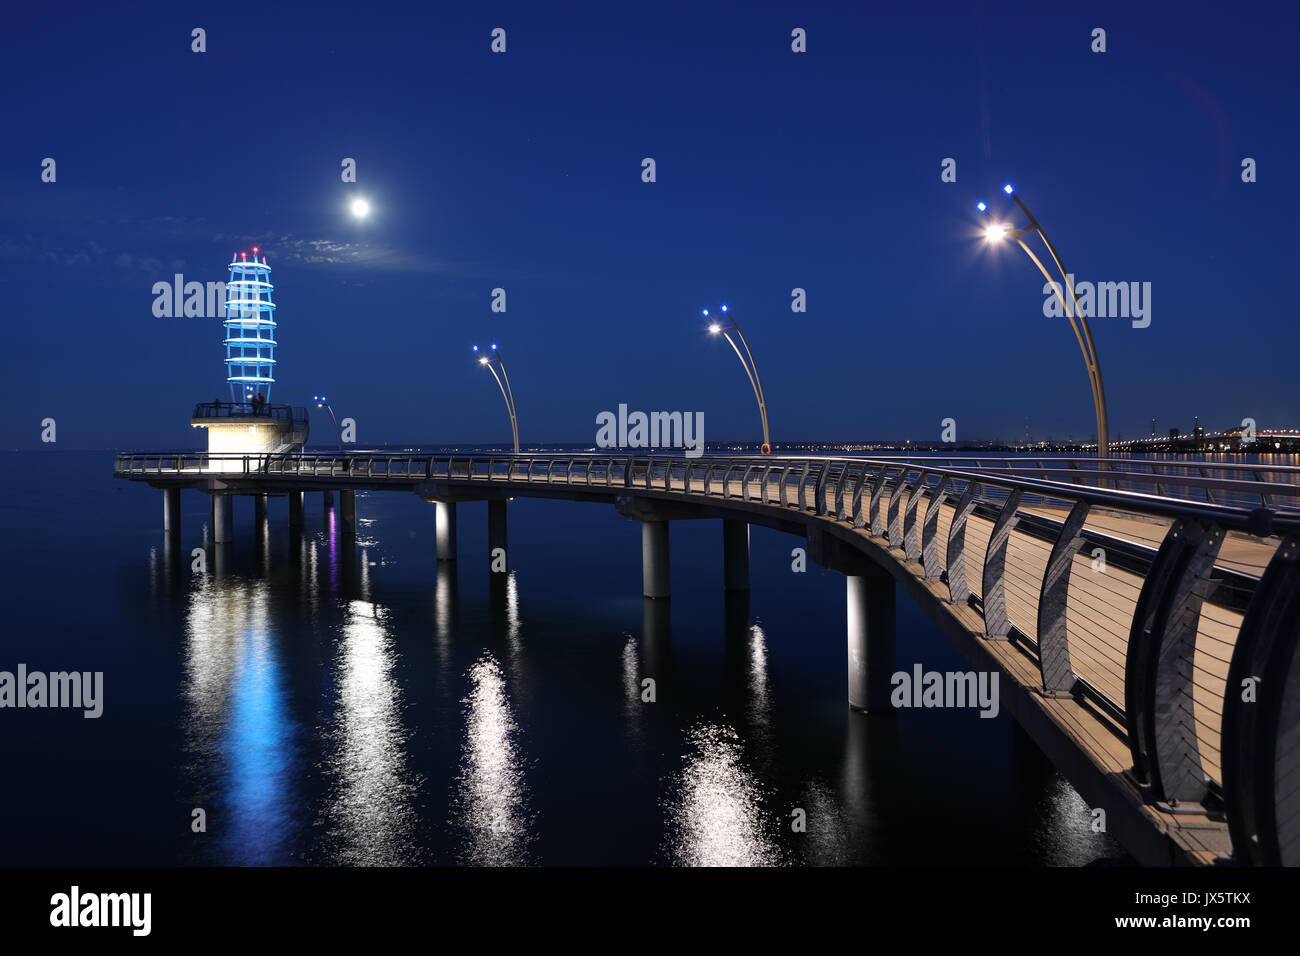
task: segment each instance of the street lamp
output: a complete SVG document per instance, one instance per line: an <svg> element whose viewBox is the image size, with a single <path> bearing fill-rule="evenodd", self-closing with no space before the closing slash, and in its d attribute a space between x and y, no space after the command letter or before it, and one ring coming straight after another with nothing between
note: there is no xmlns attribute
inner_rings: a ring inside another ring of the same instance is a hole
<svg viewBox="0 0 1300 956"><path fill-rule="evenodd" d="M328 411L335 426L339 447L339 452L343 451L342 447L343 443L338 421L332 408L325 395L312 396L317 408L324 408Z"/></svg>
<svg viewBox="0 0 1300 956"><path fill-rule="evenodd" d="M485 367L491 372L499 387L506 403L511 422L514 444L514 451L517 455L520 451L518 433L516 408L512 391L502 356L496 345L492 344L489 349L489 353L479 354L478 359L479 364ZM475 353L479 353L479 347L475 344L472 348ZM498 376L498 367L501 372Z"/></svg>
<svg viewBox="0 0 1300 956"><path fill-rule="evenodd" d="M728 312L728 307L724 304L720 310L731 324L724 327L717 321L713 321L708 328L710 333L723 335L736 353L744 368L754 391L759 408L763 432L763 443L760 450L761 454L770 454L771 450L768 418L764 394L760 377L751 351L743 334L738 325ZM744 355L730 335L734 330L744 349ZM709 318L709 311L705 308L703 315Z"/></svg>
<svg viewBox="0 0 1300 956"><path fill-rule="evenodd" d="M984 202L977 203L977 209L987 217L990 223L984 234L989 242L1000 242L1009 237L1013 239L1035 264L1057 296L1076 336L1087 367L1096 415L1098 439L1098 458L1105 459L1108 455L1108 419L1099 361L1090 329L1072 284L1057 252L1041 227L1009 183L1003 187L1004 193L1011 197L1029 221L1029 225L1019 229L995 219ZM1037 232L1062 277L1062 283L1055 282L1041 261L1025 243L1022 236L1030 232ZM1069 291L1069 301L1063 293L1062 288Z"/></svg>

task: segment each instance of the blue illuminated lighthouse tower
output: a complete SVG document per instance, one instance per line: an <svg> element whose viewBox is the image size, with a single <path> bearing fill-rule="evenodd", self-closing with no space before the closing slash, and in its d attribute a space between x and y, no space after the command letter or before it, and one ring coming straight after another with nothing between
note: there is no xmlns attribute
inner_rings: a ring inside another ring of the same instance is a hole
<svg viewBox="0 0 1300 956"><path fill-rule="evenodd" d="M276 323L274 319L273 286L269 280L270 270L264 254L258 259L259 248L254 247L251 261L243 251L229 264L230 278L226 285L226 302L225 337L227 377L232 402L250 402L258 395L268 402L274 380Z"/></svg>
<svg viewBox="0 0 1300 956"><path fill-rule="evenodd" d="M301 452L310 433L306 408L269 403L271 388L275 380L276 325L269 264L257 246L251 252L237 252L229 266L230 279L226 285L225 356L226 375L231 401L201 402L195 406L190 425L207 430L209 459L204 471L241 471L247 466L244 456Z"/></svg>

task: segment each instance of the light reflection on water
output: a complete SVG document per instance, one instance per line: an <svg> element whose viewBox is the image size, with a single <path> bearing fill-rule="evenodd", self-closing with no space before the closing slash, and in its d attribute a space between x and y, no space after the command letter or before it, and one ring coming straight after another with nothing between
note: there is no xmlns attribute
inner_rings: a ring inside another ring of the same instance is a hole
<svg viewBox="0 0 1300 956"><path fill-rule="evenodd" d="M781 853L771 831L775 824L773 815L764 808L765 792L755 775L745 766L741 738L732 727L710 723L698 723L687 732L683 767L671 782L664 804L666 836L665 853L672 864L692 866L762 866L782 863Z"/></svg>
<svg viewBox="0 0 1300 956"><path fill-rule="evenodd" d="M516 573L511 570L506 576L502 602L506 620L506 637L509 664L512 678L517 682L523 680L524 646L521 635L522 625L520 614L520 599Z"/></svg>
<svg viewBox="0 0 1300 956"><path fill-rule="evenodd" d="M264 583L244 581L220 584L207 580L189 596L184 659L185 678L183 687L185 744L198 802L213 818L215 840L222 846L224 861L244 865L287 863L294 811L294 730L287 706L280 661L268 615L268 589Z"/></svg>
<svg viewBox="0 0 1300 956"><path fill-rule="evenodd" d="M406 769L407 731L401 719L400 691L393 680L394 653L383 607L356 599L347 605L335 667L335 724L325 729L333 751L324 768L330 788L323 814L327 858L333 863L368 865L397 865L417 862L418 853L411 840L416 817L412 802L419 783Z"/></svg>
<svg viewBox="0 0 1300 956"><path fill-rule="evenodd" d="M749 630L748 649L749 662L748 672L749 680L748 684L749 698L747 706L748 717L754 729L753 736L764 745L768 744L771 734L772 706L768 668L768 653L766 635L761 625L755 623Z"/></svg>
<svg viewBox="0 0 1300 956"><path fill-rule="evenodd" d="M639 718L643 712L641 693L640 663L638 646L636 638L630 634L624 633L625 641L620 655L624 696L624 712L629 733L636 736L640 725Z"/></svg>
<svg viewBox="0 0 1300 956"><path fill-rule="evenodd" d="M899 849L884 838L898 811L870 792L889 793L901 759L924 766L924 755L896 754L896 726L849 714L842 750L804 761L802 735L787 728L811 709L808 701L780 693L789 668L780 622L769 632L751 616L748 597L728 596L720 657L726 681L648 708L641 698L644 677L673 677L674 647L693 653L688 639L673 633L667 604L643 601L641 637L628 633L601 647L592 687L620 681L623 701L609 700L619 733L595 741L639 755L620 771L608 759L592 764L590 787L634 788L660 781L657 815L642 843L603 857L605 840L637 839L636 823L594 822L592 847L577 852L545 842L538 813L561 819L549 832L574 831L555 801L559 782L533 773L534 760L553 766L589 742L564 726L570 715L547 707L589 708L601 695L578 701L547 696L582 670L582 661L557 650L555 620L535 616L514 572L488 579L489 601L477 597L448 561L417 583L418 604L394 596L380 538L355 541L328 519L321 534L289 536L289 574L281 575L259 539L257 577L244 576L224 545L212 547L210 575L185 569L184 726L191 796L221 824L207 843L218 862L245 865L308 863L375 865L457 862L472 865L530 865L570 854L578 861L657 862L697 866L838 865L893 860ZM1082 864L1108 852L1106 842L1087 831L1087 807L1060 779L1029 801L1035 861ZM175 556L153 549L148 556L148 586L157 599L166 601ZM276 596L276 582L291 582L291 606ZM805 815L806 829L791 831L793 809ZM645 779L643 758L662 761ZM529 641L524 642L523 612L530 613Z"/></svg>
<svg viewBox="0 0 1300 956"><path fill-rule="evenodd" d="M813 780L806 784L806 792L799 808L804 810L806 831L801 841L802 849L800 862L806 865L823 866L842 866L851 864L848 820L836 794L823 781Z"/></svg>
<svg viewBox="0 0 1300 956"><path fill-rule="evenodd" d="M454 785L450 825L459 833L458 862L469 865L525 865L532 862L529 846L533 838L533 819L528 807L528 788L525 763L518 741L519 731L507 694L507 683L501 666L491 654L485 651L467 674L471 689L462 702L466 725L459 770Z"/></svg>
<svg viewBox="0 0 1300 956"><path fill-rule="evenodd" d="M1033 829L1036 847L1041 853L1045 864L1055 866L1085 866L1106 852L1105 840L1091 829L1092 810L1079 794L1062 778L1058 777L1049 784L1041 805L1042 818Z"/></svg>

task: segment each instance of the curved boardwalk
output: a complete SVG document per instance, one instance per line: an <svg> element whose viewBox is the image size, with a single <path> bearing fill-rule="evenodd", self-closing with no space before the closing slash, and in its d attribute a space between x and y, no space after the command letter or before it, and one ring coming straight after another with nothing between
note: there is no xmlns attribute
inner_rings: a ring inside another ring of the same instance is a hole
<svg viewBox="0 0 1300 956"><path fill-rule="evenodd" d="M807 538L812 559L853 576L864 562L890 575L942 629L975 669L998 672L1003 703L1093 808L1105 810L1107 829L1140 861L1153 864L1300 863L1297 642L1300 610L1289 595L1300 578L1300 474L1216 466L1214 476L1187 471L1116 474L1114 465L1047 460L1036 470L919 459L741 458L549 454L514 455L358 453L270 456L219 461L204 455L119 455L116 475L166 488L191 487L219 497L330 489L406 490L451 507L459 501L554 497L614 504L626 516L648 522L717 518L769 527ZM1253 681L1277 698L1243 701L1237 685Z"/></svg>

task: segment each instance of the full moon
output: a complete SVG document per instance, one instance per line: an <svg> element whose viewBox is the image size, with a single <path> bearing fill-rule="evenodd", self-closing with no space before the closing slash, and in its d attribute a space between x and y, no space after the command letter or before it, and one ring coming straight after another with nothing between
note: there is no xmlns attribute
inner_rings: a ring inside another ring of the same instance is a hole
<svg viewBox="0 0 1300 956"><path fill-rule="evenodd" d="M369 214L370 208L369 204L365 199L359 198L353 201L351 205L351 211L354 216L358 218L364 218Z"/></svg>

